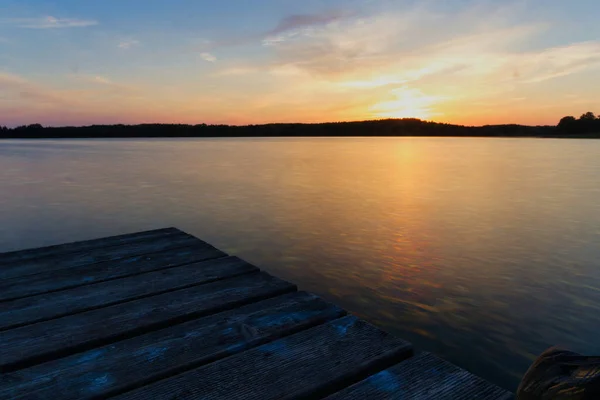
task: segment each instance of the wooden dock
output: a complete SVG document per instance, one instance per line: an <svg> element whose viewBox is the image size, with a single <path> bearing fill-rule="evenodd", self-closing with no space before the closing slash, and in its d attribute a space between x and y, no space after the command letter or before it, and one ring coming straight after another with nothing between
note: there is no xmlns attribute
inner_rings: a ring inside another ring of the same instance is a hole
<svg viewBox="0 0 600 400"><path fill-rule="evenodd" d="M272 276L236 257L232 257L200 240L174 228L169 228L101 239L0 254L0 399L200 399L328 399L332 400L379 399L512 399L512 394L428 353L414 354L412 345L383 331L310 293L298 292L296 286Z"/></svg>

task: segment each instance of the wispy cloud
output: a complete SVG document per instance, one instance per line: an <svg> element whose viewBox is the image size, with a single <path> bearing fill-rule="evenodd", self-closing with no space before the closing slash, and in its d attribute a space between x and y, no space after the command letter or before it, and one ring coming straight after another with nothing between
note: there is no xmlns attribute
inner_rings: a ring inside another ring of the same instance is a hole
<svg viewBox="0 0 600 400"><path fill-rule="evenodd" d="M391 14L383 14L360 18L356 17L340 19L335 23L307 26L282 32L277 36L269 37L262 42L270 46L281 64L294 64L315 75L332 77L342 75L358 69L370 69L374 74L378 74L377 67L389 63L401 55L403 48L419 37L414 28L418 28L418 23L432 17L419 9L410 12ZM411 37L406 35L412 30Z"/></svg>
<svg viewBox="0 0 600 400"><path fill-rule="evenodd" d="M18 75L5 72L0 72L0 92L8 95L14 100L32 102L36 104L64 104L62 97L43 85L32 82Z"/></svg>
<svg viewBox="0 0 600 400"><path fill-rule="evenodd" d="M103 48L89 49L90 59L97 54L102 69L68 80L46 76L40 71L32 80L5 74L0 77L0 111L7 115L6 109L17 103L22 109L42 109L53 115L63 115L59 110L71 110L82 118L89 115L141 116L145 118L196 122L203 118L236 123L301 120L306 121L340 120L400 116L428 118L443 115L440 119L455 122L489 122L492 116L499 122L530 111L530 121L537 121L550 115L547 106L554 103L556 110L566 109L574 104L599 104L595 96L594 72L600 69L600 39L584 42L570 41L578 35L562 35L545 13L524 14L519 5L527 1L511 0L505 2L468 0L462 9L436 6L436 1L408 2L359 2L362 12L332 12L297 14L273 21L266 28L246 33L228 29L209 38L198 32L176 43L172 38L152 42L153 48L160 52L154 62L173 61L170 43L186 49L178 74L157 79L155 71L140 71L132 82L99 53ZM126 35L107 38L114 49L132 57L147 44ZM37 26L76 25L59 19L43 21ZM9 22L14 26L33 25L32 19ZM129 57L128 62L147 63L146 54L143 58ZM206 62L200 76L195 61ZM567 99L564 93L577 93L578 98ZM0 52L0 58L8 59L9 51ZM52 106L62 101L63 107ZM199 116L198 109L207 110Z"/></svg>
<svg viewBox="0 0 600 400"><path fill-rule="evenodd" d="M200 57L204 60L209 62L213 62L217 61L217 57L214 55L208 52L204 52L200 54Z"/></svg>
<svg viewBox="0 0 600 400"><path fill-rule="evenodd" d="M19 85L22 85L27 83L27 81L23 78L17 75L6 72L1 72L0 70L0 87L4 88L8 88L19 87Z"/></svg>
<svg viewBox="0 0 600 400"><path fill-rule="evenodd" d="M475 103L500 98L526 98L530 87L546 81L600 67L600 41L576 43L558 47L548 47L541 38L551 25L542 20L530 19L525 22L514 22L521 11L518 5L496 5L486 1L486 4L449 12L439 12L423 2L412 8L361 16L354 14L339 16L297 16L284 19L261 40L269 56L253 63L248 61L225 66L217 75L238 76L257 73L257 81L263 74L279 81L278 94L271 104L287 105L286 95L293 92L299 102L306 101L298 108L309 110L316 97L343 113L366 111L368 116L412 116L428 118L455 104ZM297 92L305 88L310 92L302 97ZM349 107L349 97L355 99Z"/></svg>
<svg viewBox="0 0 600 400"><path fill-rule="evenodd" d="M507 16L507 8L478 8L478 14L473 14L473 9L460 14L439 14L421 7L398 14L389 13L362 18L352 18L333 24L328 24L284 32L286 38L274 37L267 40L276 58L275 63L281 66L292 66L305 71L317 78L338 81L349 87L366 88L401 85L434 77L457 77L496 82L508 80L514 83L536 83L596 67L600 61L599 42L574 43L566 46L525 51L518 49L523 42L530 42L550 27L538 21L531 21L522 25L514 25ZM304 26L312 20L308 18L295 20L282 24L278 31L284 27ZM448 28L436 30L430 29L431 23ZM313 19L322 22L328 19Z"/></svg>
<svg viewBox="0 0 600 400"><path fill-rule="evenodd" d="M59 86L47 84L42 81L34 80L12 73L0 71L0 118L6 123L15 125L36 122L47 124L63 125L68 123L84 124L103 116L105 121L126 120L141 111L155 105L146 101L145 92L140 88L127 84L122 84L100 75L74 75L66 76L70 81L68 86ZM131 111L124 114L124 110Z"/></svg>
<svg viewBox="0 0 600 400"><path fill-rule="evenodd" d="M537 52L532 52L522 59L519 67L516 69L517 75L521 77L524 82L531 83L539 83L551 79L566 76L590 69L600 67L600 41L589 41L587 42L575 43L565 46L556 47L547 49Z"/></svg>
<svg viewBox="0 0 600 400"><path fill-rule="evenodd" d="M35 29L49 29L72 28L80 28L98 25L98 22L94 20L66 18L59 18L52 16L44 16L46 17L32 18L17 18L1 19L0 23L12 25L22 28Z"/></svg>
<svg viewBox="0 0 600 400"><path fill-rule="evenodd" d="M243 36L236 36L230 37L224 36L220 37L215 40L203 40L199 48L206 51L218 48L252 45L259 43L268 46L287 40L290 38L309 32L313 29L318 27L336 23L353 15L351 12L343 11L330 11L319 14L298 14L286 16L279 21L273 29L267 31L251 33Z"/></svg>
<svg viewBox="0 0 600 400"><path fill-rule="evenodd" d="M76 74L67 76L74 84L68 89L61 89L42 83L28 79L22 76L6 72L0 72L0 93L7 93L15 102L25 100L28 107L34 107L42 105L65 106L76 107L80 104L82 100L101 100L101 97L97 97L98 94L112 94L122 96L128 96L139 94L138 88L132 85L116 82L104 76L98 75L88 75Z"/></svg>
<svg viewBox="0 0 600 400"><path fill-rule="evenodd" d="M362 88L367 89L388 86L392 85L396 86L409 82L405 79L401 79L396 76L378 76L371 79L361 80L357 80L343 81L340 85L358 89Z"/></svg>
<svg viewBox="0 0 600 400"><path fill-rule="evenodd" d="M101 76L95 76L91 79L95 82L101 84L113 84L113 82L109 79L105 77Z"/></svg>
<svg viewBox="0 0 600 400"><path fill-rule="evenodd" d="M265 46L273 46L294 38L301 36L308 36L318 28L331 24L351 15L347 12L334 11L318 14L299 14L287 16L280 21L275 28L263 35L261 43Z"/></svg>
<svg viewBox="0 0 600 400"><path fill-rule="evenodd" d="M68 76L77 83L82 83L91 84L100 90L104 90L104 93L123 95L136 95L140 94L139 88L129 83L123 83L102 75L73 74Z"/></svg>
<svg viewBox="0 0 600 400"><path fill-rule="evenodd" d="M348 12L333 11L322 13L323 14L297 14L288 16L282 19L274 29L269 32L270 35L276 35L285 32L311 26L325 25L338 20L348 15Z"/></svg>
<svg viewBox="0 0 600 400"><path fill-rule="evenodd" d="M137 40L133 39L130 39L122 41L118 44L118 48L123 49L129 49L139 45L141 43Z"/></svg>
<svg viewBox="0 0 600 400"><path fill-rule="evenodd" d="M78 82L89 83L98 85L111 86L115 84L111 79L105 76L99 75L74 74L68 76Z"/></svg>
<svg viewBox="0 0 600 400"><path fill-rule="evenodd" d="M222 69L213 74L216 76L238 76L251 74L256 73L260 71L260 69L254 66L247 66L249 67L241 66L236 66L232 67L227 67Z"/></svg>

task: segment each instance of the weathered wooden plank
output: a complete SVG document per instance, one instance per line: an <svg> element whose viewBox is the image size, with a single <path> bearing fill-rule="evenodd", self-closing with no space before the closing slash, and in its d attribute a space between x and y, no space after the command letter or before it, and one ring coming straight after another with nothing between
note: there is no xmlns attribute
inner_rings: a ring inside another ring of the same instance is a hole
<svg viewBox="0 0 600 400"><path fill-rule="evenodd" d="M3 306L1 302L18 299L39 294L62 290L135 275L142 273L164 269L185 264L224 257L226 254L205 243L189 247L184 247L148 254L88 265L45 272L29 276L0 280L0 310Z"/></svg>
<svg viewBox="0 0 600 400"><path fill-rule="evenodd" d="M252 272L258 272L257 268L236 257L226 257L162 270L111 281L55 292L38 295L8 302L0 303L0 331L21 326L109 306L171 291L233 277Z"/></svg>
<svg viewBox="0 0 600 400"><path fill-rule="evenodd" d="M180 290L48 321L0 332L0 372L8 372L118 341L193 319L296 290L294 285L261 272Z"/></svg>
<svg viewBox="0 0 600 400"><path fill-rule="evenodd" d="M118 394L237 353L264 343L343 316L345 311L311 294L301 292L283 295L229 311L203 318L61 359L11 373L0 375L0 399L37 399L58 398L63 400L95 398Z"/></svg>
<svg viewBox="0 0 600 400"><path fill-rule="evenodd" d="M0 264L9 263L42 257L61 255L70 253L86 251L92 249L105 247L109 246L126 244L148 239L152 239L181 233L183 232L175 228L167 228L134 233L76 242L69 243L15 251L10 252L0 253Z"/></svg>
<svg viewBox="0 0 600 400"><path fill-rule="evenodd" d="M507 400L515 398L512 394L464 370L429 353L422 353L397 365L373 375L362 381L327 398L327 400L361 400L365 399L382 400L423 400L427 399L438 400Z"/></svg>
<svg viewBox="0 0 600 400"><path fill-rule="evenodd" d="M364 378L374 371L378 371L411 355L413 347L408 343L396 338L353 316L348 316L264 345L184 373L140 388L116 397L120 399L199 399L258 399L263 400L280 399L318 398Z"/></svg>
<svg viewBox="0 0 600 400"><path fill-rule="evenodd" d="M159 238L149 239L128 244L92 249L87 251L57 256L52 256L13 262L0 266L0 279L7 279L22 276L27 276L43 272L59 270L65 268L70 268L112 260L158 252L170 249L172 249L206 243L192 236L182 233Z"/></svg>

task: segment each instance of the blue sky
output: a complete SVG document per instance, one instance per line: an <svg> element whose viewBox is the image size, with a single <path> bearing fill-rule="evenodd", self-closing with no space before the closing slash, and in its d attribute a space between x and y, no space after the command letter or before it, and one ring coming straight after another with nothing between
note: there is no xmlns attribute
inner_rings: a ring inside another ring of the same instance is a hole
<svg viewBox="0 0 600 400"><path fill-rule="evenodd" d="M590 0L560 1L556 0L482 1L465 0L385 1L306 1L270 0L242 1L149 1L0 0L0 126L39 122L45 125L79 125L102 123L176 122L189 123L252 123L294 121L330 121L393 117L412 117L466 124L506 123L555 124L563 115L578 115L588 110L600 112L600 23L600 3Z"/></svg>

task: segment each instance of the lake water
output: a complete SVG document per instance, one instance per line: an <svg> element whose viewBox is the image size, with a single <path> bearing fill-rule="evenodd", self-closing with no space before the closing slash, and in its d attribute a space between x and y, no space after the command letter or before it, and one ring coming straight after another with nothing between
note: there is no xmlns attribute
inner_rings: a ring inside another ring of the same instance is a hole
<svg viewBox="0 0 600 400"><path fill-rule="evenodd" d="M74 140L0 141L0 252L171 226L176 226L303 288L317 293L416 345L417 349L431 351L512 391L535 356L551 345L560 345L585 354L600 354L600 140L442 138L283 138L275 139Z"/></svg>

